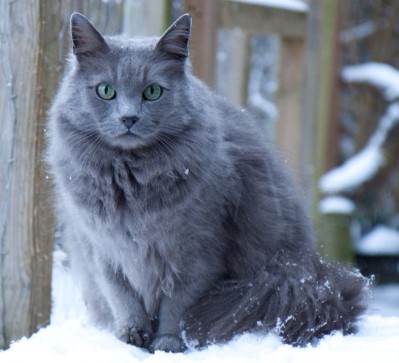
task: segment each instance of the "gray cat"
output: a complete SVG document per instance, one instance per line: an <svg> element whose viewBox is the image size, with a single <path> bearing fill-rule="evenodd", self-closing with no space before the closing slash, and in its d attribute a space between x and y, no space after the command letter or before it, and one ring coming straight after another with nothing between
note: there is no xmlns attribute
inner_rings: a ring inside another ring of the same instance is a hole
<svg viewBox="0 0 399 363"><path fill-rule="evenodd" d="M248 115L213 93L191 74L188 59L188 46L191 24L190 15L183 15L160 38L124 39L117 37L103 37L84 16L75 13L70 17L73 52L67 73L50 110L48 160L55 178L58 215L64 227L73 266L79 275L89 313L100 326L111 328L122 341L151 350L183 351L190 342L198 347L227 341L237 334L250 331L276 331L287 344L304 345L334 330L352 333L357 319L364 310L368 283L357 271L325 261L315 252L309 222L275 152L261 140L259 131Z"/></svg>

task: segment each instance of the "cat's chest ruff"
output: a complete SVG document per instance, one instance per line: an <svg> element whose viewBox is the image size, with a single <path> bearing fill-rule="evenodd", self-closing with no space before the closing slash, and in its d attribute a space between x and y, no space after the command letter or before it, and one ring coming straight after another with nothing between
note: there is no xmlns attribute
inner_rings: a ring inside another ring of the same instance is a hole
<svg viewBox="0 0 399 363"><path fill-rule="evenodd" d="M64 182L71 193L76 204L83 208L88 213L104 222L113 223L128 218L130 219L146 211L154 211L171 208L182 202L195 188L195 183L188 167L184 167L168 170L153 176L145 183L140 183L140 169L136 169L127 163L119 163L115 165L110 165L97 170L71 170L64 174Z"/></svg>

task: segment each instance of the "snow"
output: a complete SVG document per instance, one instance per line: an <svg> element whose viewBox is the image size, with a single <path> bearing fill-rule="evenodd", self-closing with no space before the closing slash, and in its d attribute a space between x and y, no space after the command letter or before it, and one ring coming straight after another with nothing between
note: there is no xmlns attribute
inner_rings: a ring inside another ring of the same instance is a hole
<svg viewBox="0 0 399 363"><path fill-rule="evenodd" d="M42 329L30 338L24 338L12 344L9 350L0 352L0 363L23 363L30 361L45 363L83 362L110 363L180 363L201 362L216 363L227 362L231 363L282 362L313 362L360 361L364 363L380 361L395 362L399 354L399 286L379 287L374 290L379 304L374 303L369 312L359 323L359 331L356 335L344 336L340 333L335 333L323 338L317 346L298 348L283 344L275 334L244 334L225 345L211 346L203 350L192 350L184 353L174 354L162 352L151 354L139 348L127 345L119 341L109 332L92 327L86 320L85 308L76 284L66 264L65 255L59 251L54 257L53 313L50 326Z"/></svg>
<svg viewBox="0 0 399 363"><path fill-rule="evenodd" d="M385 285L378 286L374 288L374 301L370 309L370 313L374 314L378 314L383 317L399 316L399 285L395 284L389 284Z"/></svg>
<svg viewBox="0 0 399 363"><path fill-rule="evenodd" d="M384 162L383 145L389 132L396 124L399 120L399 103L393 103L387 109L385 113L380 120L376 130L369 140L365 147L356 154L350 158L341 165L329 171L320 178L319 187L322 192L331 194L340 192L353 190L360 185L369 180L376 174Z"/></svg>
<svg viewBox="0 0 399 363"><path fill-rule="evenodd" d="M258 92L251 93L251 95L248 100L250 106L261 111L271 119L273 120L277 118L278 116L278 110L274 103L268 100L258 91Z"/></svg>
<svg viewBox="0 0 399 363"><path fill-rule="evenodd" d="M107 332L98 330L92 327L83 325L77 320L71 320L59 325L53 325L40 331L29 339L23 339L16 343L7 351L0 353L0 359L2 363L24 363L28 360L53 363L62 362L130 363L143 362L153 363L224 362L232 363L237 362L245 363L264 362L333 362L338 360L349 361L375 362L380 360L395 361L399 353L399 317L369 316L360 323L360 332L356 335L347 336L337 333L323 339L317 347L295 348L282 344L275 335L246 334L223 346L212 346L204 350L175 354L157 352L152 355L138 348L127 345L119 341Z"/></svg>
<svg viewBox="0 0 399 363"><path fill-rule="evenodd" d="M307 12L309 8L307 4L303 1L299 0L232 0L237 2L258 5L267 7L271 7L289 10L299 12Z"/></svg>
<svg viewBox="0 0 399 363"><path fill-rule="evenodd" d="M348 43L362 39L367 37L374 33L376 29L376 27L373 21L367 21L363 23L350 28L341 32L340 37L341 42L346 43Z"/></svg>
<svg viewBox="0 0 399 363"><path fill-rule="evenodd" d="M399 103L395 102L389 105L385 113L381 118L375 132L371 137L365 147L338 167L331 170L321 177L319 185L322 192L327 193L335 193L352 190L367 181L373 178L384 163L383 146L389 132L396 124L399 119ZM344 81L349 82L366 82L380 90L384 95L387 101L392 101L399 97L399 71L391 66L386 64L372 62L362 64L344 67L341 74Z"/></svg>
<svg viewBox="0 0 399 363"><path fill-rule="evenodd" d="M353 213L355 209L355 203L349 199L339 196L330 196L321 200L319 204L319 209L321 213L326 214L336 214L349 215Z"/></svg>
<svg viewBox="0 0 399 363"><path fill-rule="evenodd" d="M341 74L343 80L347 82L356 83L369 83L382 91L386 100L391 101L398 97L399 97L399 70L387 64L374 62L369 62L367 63L343 67Z"/></svg>
<svg viewBox="0 0 399 363"><path fill-rule="evenodd" d="M375 227L355 244L355 248L358 253L365 255L399 255L399 231L389 227L381 225Z"/></svg>
<svg viewBox="0 0 399 363"><path fill-rule="evenodd" d="M346 161L345 163L338 167L331 170L321 177L319 185L322 192L327 193L336 193L353 189L371 179L376 174L383 162L384 158L380 148L370 145L362 150L357 154Z"/></svg>

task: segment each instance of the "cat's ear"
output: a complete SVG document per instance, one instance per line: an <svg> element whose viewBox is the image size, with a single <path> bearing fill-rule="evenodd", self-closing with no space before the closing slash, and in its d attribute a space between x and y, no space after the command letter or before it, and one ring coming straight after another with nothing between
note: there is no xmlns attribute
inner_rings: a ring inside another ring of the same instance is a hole
<svg viewBox="0 0 399 363"><path fill-rule="evenodd" d="M83 60L88 57L101 54L106 54L109 50L108 45L102 36L94 26L90 22L87 18L80 14L76 12L71 15L70 21L71 27L71 34L73 46L73 52L76 56L78 60Z"/></svg>
<svg viewBox="0 0 399 363"><path fill-rule="evenodd" d="M192 20L190 14L184 14L177 19L165 32L160 39L156 45L155 49L160 52L168 56L173 59L182 60L186 59L188 56L188 45L191 29Z"/></svg>

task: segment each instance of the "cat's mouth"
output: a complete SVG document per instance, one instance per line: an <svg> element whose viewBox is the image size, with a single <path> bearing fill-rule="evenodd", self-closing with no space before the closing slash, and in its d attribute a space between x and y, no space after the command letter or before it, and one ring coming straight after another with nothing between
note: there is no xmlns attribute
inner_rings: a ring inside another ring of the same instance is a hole
<svg viewBox="0 0 399 363"><path fill-rule="evenodd" d="M130 148L136 146L137 142L141 142L139 140L143 138L130 130L128 130L114 137L114 143L124 148Z"/></svg>
<svg viewBox="0 0 399 363"><path fill-rule="evenodd" d="M127 131L120 135L119 137L125 138L126 137L139 137L139 136L130 130L127 130Z"/></svg>

